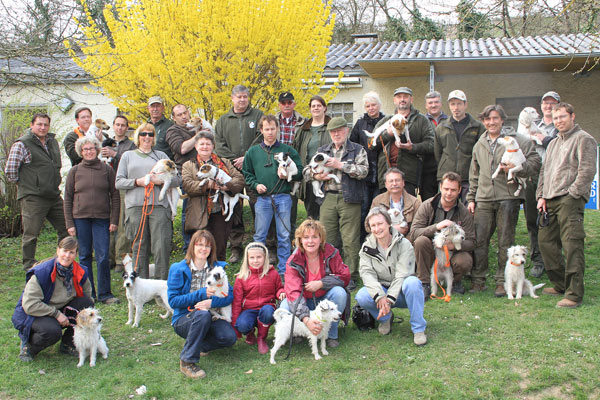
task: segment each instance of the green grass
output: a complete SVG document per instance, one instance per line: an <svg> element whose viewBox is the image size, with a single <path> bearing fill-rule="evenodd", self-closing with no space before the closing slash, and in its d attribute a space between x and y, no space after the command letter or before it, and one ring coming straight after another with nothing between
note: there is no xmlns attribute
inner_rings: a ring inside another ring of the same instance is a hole
<svg viewBox="0 0 600 400"><path fill-rule="evenodd" d="M600 239L600 212L586 211L586 293L583 305L577 310L555 309L556 297L542 296L538 299L525 298L517 302L493 298L493 290L475 295L454 296L451 302L428 301L425 308L429 344L421 348L412 345L408 311L395 309L395 315L405 321L395 325L390 336L380 336L376 331L360 332L351 324L340 332L340 347L330 350L330 355L316 363L305 343L294 346L290 360L283 360L287 350L278 353L276 366L270 366L267 355L259 355L256 349L240 341L231 349L216 351L201 359L200 364L207 372L207 379L191 381L178 371L178 359L183 343L167 322L157 317L161 310L154 303L145 308L140 328L125 326L127 306L119 275L113 274L113 291L123 302L118 306L97 305L105 319L103 334L110 349L108 360L99 359L95 368L76 368L77 360L58 353L58 346L43 351L30 364L18 360L19 338L9 319L25 282L20 260L20 238L0 240L0 337L0 399L122 399L135 393L135 389L144 383L148 389L146 395L134 397L163 399L188 398L300 399L317 398L404 399L425 398L448 399L480 398L583 399L600 397L600 380L596 369L600 363L600 341L598 316ZM57 237L47 228L38 242L38 254L42 257L53 255ZM517 230L517 243L528 244L522 213ZM495 270L495 251L490 251L489 287ZM183 258L180 251L173 254L172 262ZM549 282L545 278L534 282Z"/></svg>

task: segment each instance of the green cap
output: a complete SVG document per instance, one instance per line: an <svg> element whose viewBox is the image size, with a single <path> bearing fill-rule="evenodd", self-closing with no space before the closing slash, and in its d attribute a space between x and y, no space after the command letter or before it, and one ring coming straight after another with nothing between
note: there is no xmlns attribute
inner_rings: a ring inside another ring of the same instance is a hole
<svg viewBox="0 0 600 400"><path fill-rule="evenodd" d="M347 127L347 122L345 118L341 117L336 117L331 119L327 125L327 130L329 131L343 127Z"/></svg>

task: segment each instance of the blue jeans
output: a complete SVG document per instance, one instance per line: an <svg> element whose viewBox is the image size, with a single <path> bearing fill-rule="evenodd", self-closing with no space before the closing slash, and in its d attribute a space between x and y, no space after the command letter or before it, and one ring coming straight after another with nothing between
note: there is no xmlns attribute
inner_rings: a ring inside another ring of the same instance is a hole
<svg viewBox="0 0 600 400"><path fill-rule="evenodd" d="M339 286L335 286L330 289L324 296L316 298L317 304L323 299L329 300L336 304L338 310L342 313L344 312L348 298L347 293L344 288ZM338 326L339 322L335 322L331 324L328 336L329 339L338 339ZM315 309L316 305L312 298L306 300L307 307L311 310ZM281 302L280 307L287 310L291 312L291 310L287 299L285 299Z"/></svg>
<svg viewBox="0 0 600 400"><path fill-rule="evenodd" d="M249 309L241 312L236 321L235 328L241 333L245 335L254 330L257 324L257 320L263 324L267 325L271 325L275 322L273 316L275 310L272 305L268 304L263 306L260 310L253 310Z"/></svg>
<svg viewBox="0 0 600 400"><path fill-rule="evenodd" d="M266 244L266 239L272 219L275 218L278 243L277 249L278 263L278 272L281 276L285 273L286 263L291 251L291 244L289 239L291 229L290 224L290 220L292 204L291 196L288 194L277 194L268 196L259 196L255 205L255 230L254 241ZM274 206L276 211L275 213L271 199L273 200Z"/></svg>
<svg viewBox="0 0 600 400"><path fill-rule="evenodd" d="M181 317L175 322L174 327L175 333L181 337L186 339L183 349L180 355L180 359L185 362L192 363L197 363L199 360L200 352L208 352L216 349L234 346L237 340L237 336L231 324L221 319L212 322L212 315L207 311L196 310Z"/></svg>
<svg viewBox="0 0 600 400"><path fill-rule="evenodd" d="M97 298L100 302L114 296L111 292L111 285L109 261L109 248L110 244L109 219L89 218L75 218L74 220L79 246L79 256L80 264L87 267L92 288L92 297ZM97 269L97 275L98 291L96 292L93 276L92 259L92 249L95 254Z"/></svg>
<svg viewBox="0 0 600 400"><path fill-rule="evenodd" d="M416 276L409 276L404 281L402 285L402 289L395 303L391 308L408 308L410 315L410 319L411 329L413 333L425 332L426 326L426 322L423 316L424 308L424 295L421 281ZM376 303L369 293L365 286L359 290L355 296L356 301L362 308L366 310L376 319L379 313ZM379 319L379 322L385 322L391 317L391 313ZM387 292L387 290L384 286L384 291Z"/></svg>
<svg viewBox="0 0 600 400"><path fill-rule="evenodd" d="M188 201L188 197L183 198L182 208L181 229L183 241L184 242L182 252L185 254L189 245L189 243L191 239L191 234L186 233L185 231L186 209ZM183 196L187 193L184 191L182 186L180 186L181 191Z"/></svg>

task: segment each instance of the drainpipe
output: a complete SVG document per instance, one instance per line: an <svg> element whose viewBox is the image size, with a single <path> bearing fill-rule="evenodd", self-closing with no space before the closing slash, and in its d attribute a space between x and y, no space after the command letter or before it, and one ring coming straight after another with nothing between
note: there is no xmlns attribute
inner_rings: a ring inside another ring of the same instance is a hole
<svg viewBox="0 0 600 400"><path fill-rule="evenodd" d="M432 62L430 62L429 67L429 91L434 91L435 89L435 70L434 63Z"/></svg>

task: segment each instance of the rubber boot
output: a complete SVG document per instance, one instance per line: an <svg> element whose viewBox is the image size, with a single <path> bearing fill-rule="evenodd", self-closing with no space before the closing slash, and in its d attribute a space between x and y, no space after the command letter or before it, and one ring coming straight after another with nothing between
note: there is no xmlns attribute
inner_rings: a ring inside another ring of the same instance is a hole
<svg viewBox="0 0 600 400"><path fill-rule="evenodd" d="M256 341L255 332L253 328L246 336L245 342L250 345L252 345L256 344Z"/></svg>
<svg viewBox="0 0 600 400"><path fill-rule="evenodd" d="M270 326L271 325L266 325L258 321L257 334L258 350L260 354L264 354L268 353L269 349L268 345L266 341L268 334Z"/></svg>

